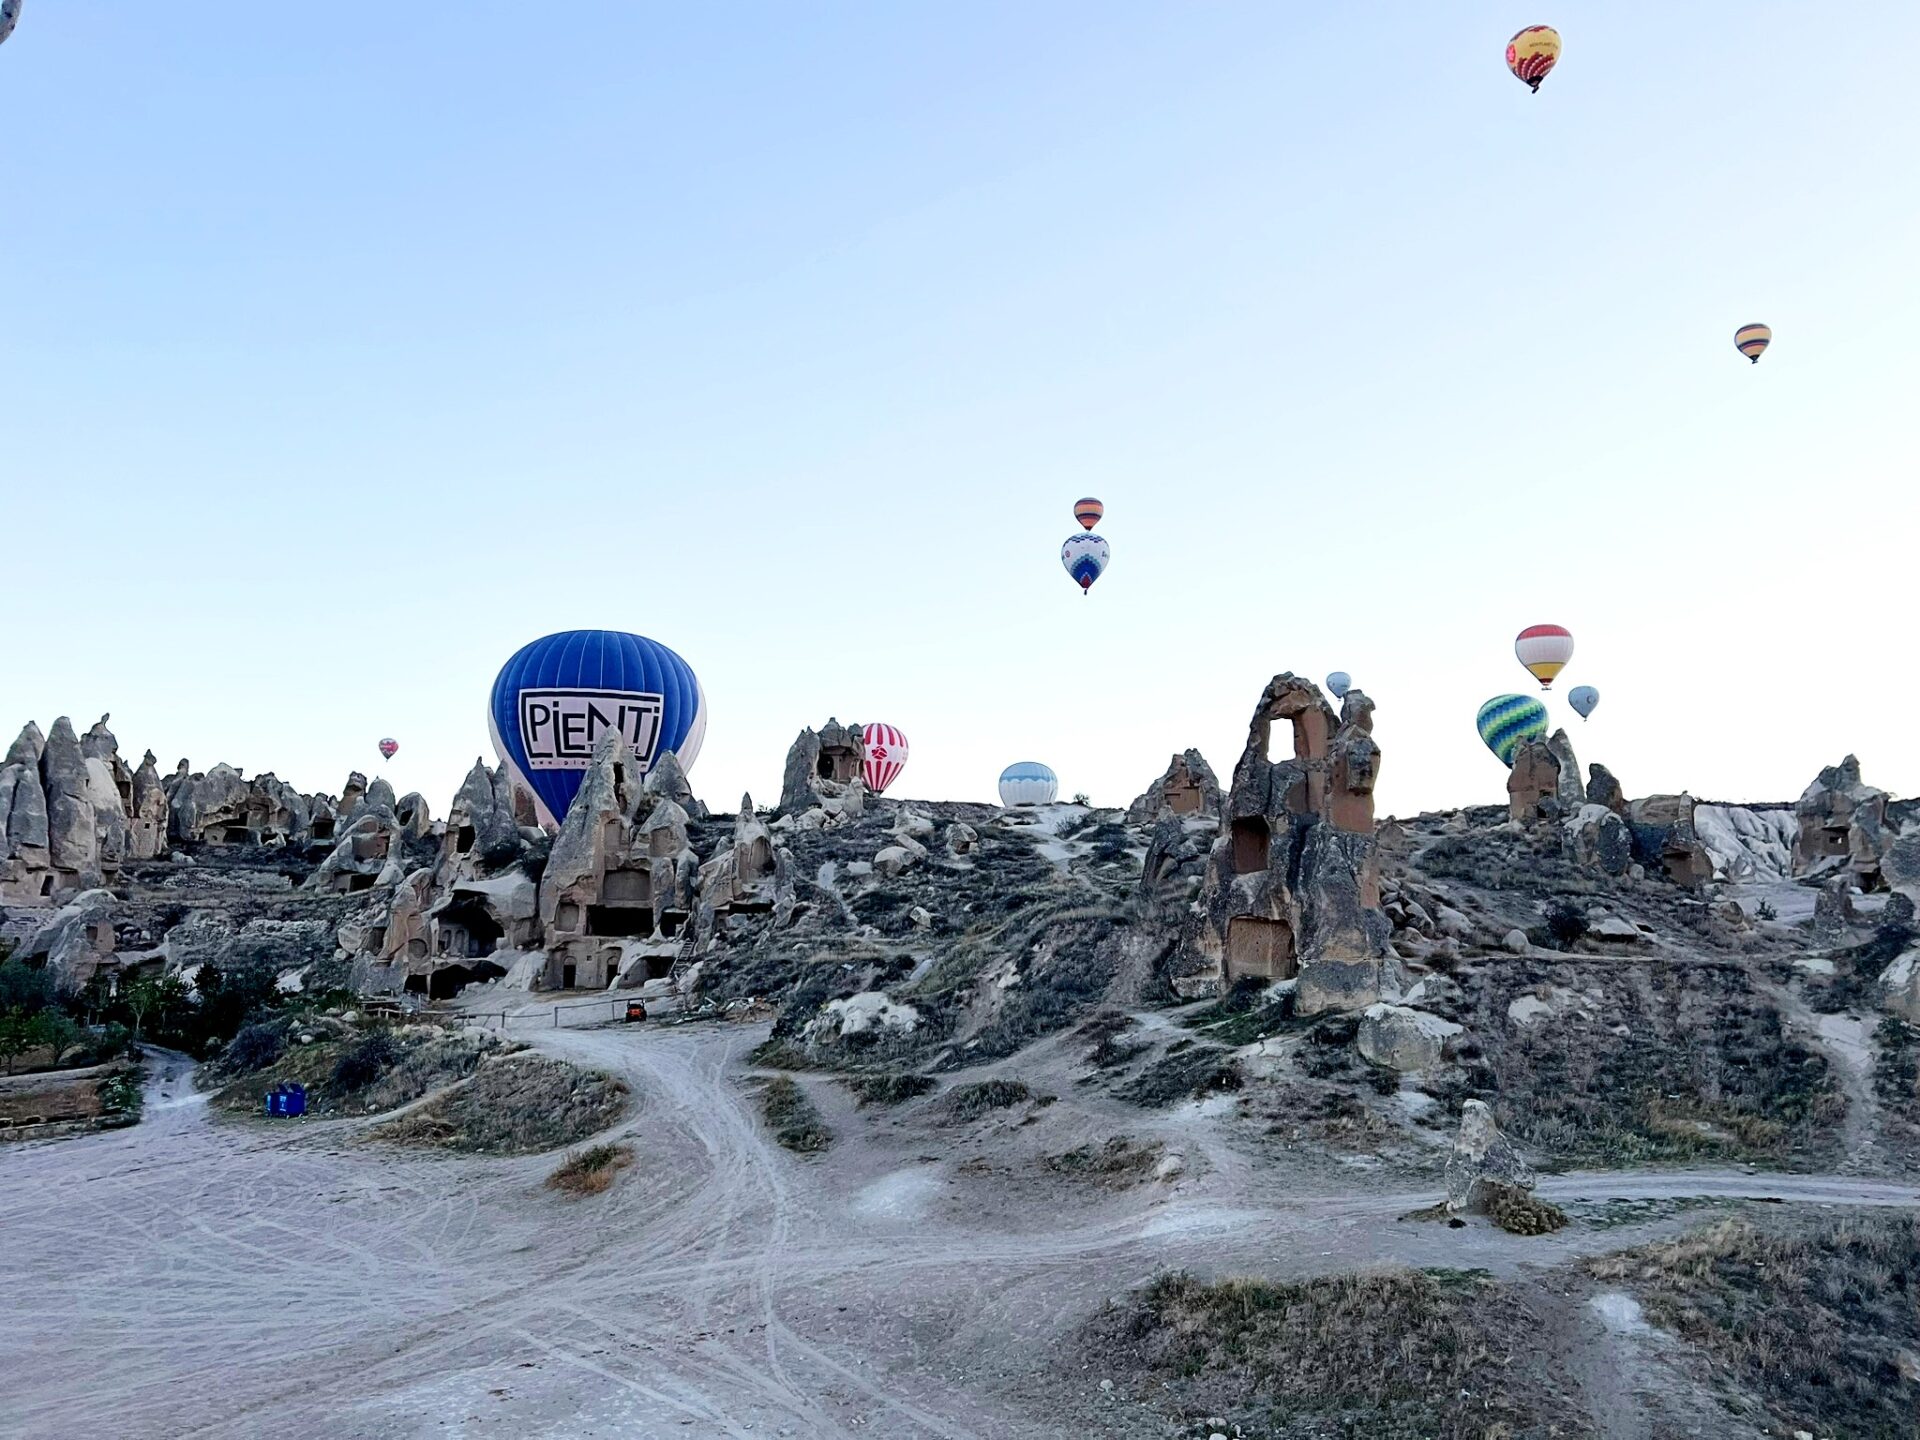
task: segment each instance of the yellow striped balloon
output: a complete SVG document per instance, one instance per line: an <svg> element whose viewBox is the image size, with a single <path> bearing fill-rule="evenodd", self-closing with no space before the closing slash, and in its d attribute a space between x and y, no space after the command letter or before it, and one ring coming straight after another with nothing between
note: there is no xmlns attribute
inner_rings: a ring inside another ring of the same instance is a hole
<svg viewBox="0 0 1920 1440"><path fill-rule="evenodd" d="M1757 364L1762 353L1767 349L1771 339L1771 328L1763 324L1750 324L1741 327L1736 331L1735 340L1736 348L1753 363Z"/></svg>
<svg viewBox="0 0 1920 1440"><path fill-rule="evenodd" d="M1525 28L1512 37L1506 49L1506 62L1511 72L1536 94L1541 82L1556 64L1561 52L1561 38L1553 28L1545 25L1533 25Z"/></svg>
<svg viewBox="0 0 1920 1440"><path fill-rule="evenodd" d="M1083 497L1074 504L1074 516L1085 529L1091 531L1103 516L1104 508L1101 501L1093 497Z"/></svg>

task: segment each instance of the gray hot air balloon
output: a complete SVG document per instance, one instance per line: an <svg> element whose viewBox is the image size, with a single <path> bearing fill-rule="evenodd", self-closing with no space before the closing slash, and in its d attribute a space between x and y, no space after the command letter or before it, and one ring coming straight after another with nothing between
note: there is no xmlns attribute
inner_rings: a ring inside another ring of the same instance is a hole
<svg viewBox="0 0 1920 1440"><path fill-rule="evenodd" d="M0 44L4 42L11 34L17 23L22 0L0 0Z"/></svg>
<svg viewBox="0 0 1920 1440"><path fill-rule="evenodd" d="M1588 718L1599 703L1600 695L1596 688L1589 686L1581 686L1571 690L1568 695L1568 701L1572 708L1584 719Z"/></svg>

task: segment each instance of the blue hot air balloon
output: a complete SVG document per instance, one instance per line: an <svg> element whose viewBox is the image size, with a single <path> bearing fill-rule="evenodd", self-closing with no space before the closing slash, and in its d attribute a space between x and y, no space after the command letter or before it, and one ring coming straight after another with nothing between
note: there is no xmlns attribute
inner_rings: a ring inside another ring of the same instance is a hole
<svg viewBox="0 0 1920 1440"><path fill-rule="evenodd" d="M493 684L489 717L494 746L517 786L533 796L541 824L554 828L565 815L606 732L616 729L626 737L642 773L666 750L674 751L683 768L691 769L705 736L705 697L691 666L671 649L645 637L618 631L579 630L550 635L525 645L507 661Z"/></svg>
<svg viewBox="0 0 1920 1440"><path fill-rule="evenodd" d="M1581 686L1569 691L1568 702L1583 720L1589 717L1600 701L1599 691L1591 686Z"/></svg>
<svg viewBox="0 0 1920 1440"><path fill-rule="evenodd" d="M1082 587L1084 596L1110 563L1110 548L1107 541L1095 534L1083 533L1069 537L1062 546L1061 557L1063 565L1073 580Z"/></svg>
<svg viewBox="0 0 1920 1440"><path fill-rule="evenodd" d="M1510 694L1493 698L1481 706L1476 717L1476 726L1481 738L1502 762L1510 767L1521 742L1543 738L1547 733L1548 716L1545 706L1533 696Z"/></svg>
<svg viewBox="0 0 1920 1440"><path fill-rule="evenodd" d="M1003 806L1010 807L1052 804L1057 796L1057 777L1049 767L1041 763L1028 761L1015 763L1004 770L999 778L998 789Z"/></svg>

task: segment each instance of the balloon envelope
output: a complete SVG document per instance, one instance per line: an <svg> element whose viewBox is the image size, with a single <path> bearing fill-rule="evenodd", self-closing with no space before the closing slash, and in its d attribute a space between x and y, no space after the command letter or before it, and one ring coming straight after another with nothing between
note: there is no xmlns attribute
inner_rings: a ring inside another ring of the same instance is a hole
<svg viewBox="0 0 1920 1440"><path fill-rule="evenodd" d="M1581 686L1571 690L1568 695L1568 701L1572 708L1584 719L1589 717L1600 701L1600 694L1596 688L1589 686Z"/></svg>
<svg viewBox="0 0 1920 1440"><path fill-rule="evenodd" d="M22 0L0 0L0 43L4 42L12 33L17 22Z"/></svg>
<svg viewBox="0 0 1920 1440"><path fill-rule="evenodd" d="M383 757L389 760L396 754L399 747L397 741L391 738L384 738L378 743L378 748Z"/></svg>
<svg viewBox="0 0 1920 1440"><path fill-rule="evenodd" d="M1104 538L1088 533L1069 537L1062 547L1061 557L1064 568L1081 587L1084 595L1104 571L1110 561L1110 548Z"/></svg>
<svg viewBox="0 0 1920 1440"><path fill-rule="evenodd" d="M1544 24L1525 27L1511 38L1506 49L1506 62L1511 72L1537 93L1541 82L1556 64L1561 52L1561 40L1556 30Z"/></svg>
<svg viewBox="0 0 1920 1440"><path fill-rule="evenodd" d="M1569 631L1557 625L1533 625L1520 632L1515 641L1515 653L1520 662L1540 683L1543 689L1550 688L1553 681L1570 659L1574 648L1574 641Z"/></svg>
<svg viewBox="0 0 1920 1440"><path fill-rule="evenodd" d="M549 635L520 648L506 663L494 682L488 715L496 751L518 787L533 796L540 823L554 828L565 815L606 732L616 729L625 737L641 774L665 751L674 750L683 769L690 770L702 746L706 725L705 697L690 665L670 648L638 635L610 630L578 630Z"/></svg>
<svg viewBox="0 0 1920 1440"><path fill-rule="evenodd" d="M1343 671L1336 671L1329 674L1326 678L1326 688L1337 699L1343 699L1350 688L1352 683L1350 675Z"/></svg>
<svg viewBox="0 0 1920 1440"><path fill-rule="evenodd" d="M1496 697L1481 706L1476 717L1476 727L1483 741L1503 763L1511 767L1516 750L1523 741L1543 738L1547 732L1548 715L1545 706L1536 698L1524 695L1509 694Z"/></svg>
<svg viewBox="0 0 1920 1440"><path fill-rule="evenodd" d="M1092 530L1103 515L1104 509L1101 501L1092 497L1085 497L1075 502L1074 513L1075 517L1086 530Z"/></svg>
<svg viewBox="0 0 1920 1440"><path fill-rule="evenodd" d="M1753 363L1757 364L1762 353L1767 349L1771 339L1771 328L1763 324L1751 324L1740 327L1736 332L1735 339L1736 348Z"/></svg>
<svg viewBox="0 0 1920 1440"><path fill-rule="evenodd" d="M903 769L909 754L908 738L895 727L882 723L872 723L862 726L863 746L862 774L867 788L873 794L883 793Z"/></svg>
<svg viewBox="0 0 1920 1440"><path fill-rule="evenodd" d="M1056 799L1058 786L1056 774L1048 767L1037 762L1018 762L1004 769L999 778L998 790L1002 804L1008 807L1050 804Z"/></svg>

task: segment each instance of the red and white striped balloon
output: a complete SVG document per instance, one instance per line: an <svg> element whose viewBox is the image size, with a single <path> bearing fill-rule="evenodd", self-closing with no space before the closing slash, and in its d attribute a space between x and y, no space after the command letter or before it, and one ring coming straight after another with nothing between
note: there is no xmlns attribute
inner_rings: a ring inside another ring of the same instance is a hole
<svg viewBox="0 0 1920 1440"><path fill-rule="evenodd" d="M875 794L883 793L902 771L908 758L909 748L907 738L898 728L882 723L872 723L863 726L863 777L868 791Z"/></svg>

